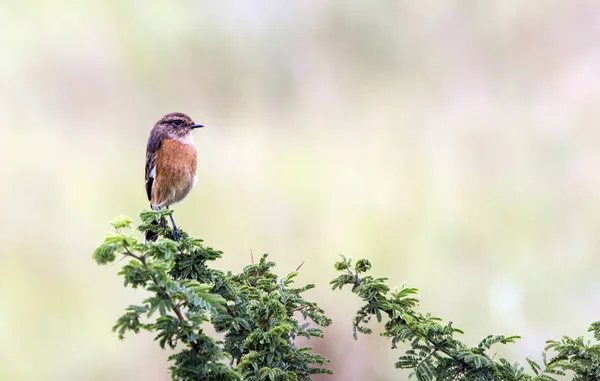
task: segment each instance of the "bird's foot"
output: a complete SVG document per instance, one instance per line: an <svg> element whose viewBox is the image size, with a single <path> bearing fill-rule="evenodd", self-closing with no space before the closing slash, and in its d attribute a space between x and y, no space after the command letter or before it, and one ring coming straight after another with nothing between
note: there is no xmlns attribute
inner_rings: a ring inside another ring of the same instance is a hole
<svg viewBox="0 0 600 381"><path fill-rule="evenodd" d="M178 242L180 241L182 237L177 228L175 228L174 230L173 228L172 235L173 239Z"/></svg>

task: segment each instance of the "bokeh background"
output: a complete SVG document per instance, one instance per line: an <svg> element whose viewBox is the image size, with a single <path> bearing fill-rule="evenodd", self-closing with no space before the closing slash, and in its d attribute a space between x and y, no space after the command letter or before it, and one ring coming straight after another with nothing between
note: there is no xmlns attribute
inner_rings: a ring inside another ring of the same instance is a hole
<svg viewBox="0 0 600 381"><path fill-rule="evenodd" d="M167 356L148 334L131 335L120 343L110 329L124 307L144 297L140 291L125 290L116 274L121 264L101 269L90 256L110 227L107 222L120 213L134 217L147 205L143 184L145 143L151 128L160 115L183 110L208 128L194 132L199 155L198 186L175 210L180 226L226 253L216 266L237 271L250 262L250 254L270 253L282 275L304 262L298 282L318 284L311 297L321 302L335 323L314 346L331 359L335 375L322 380L407 380L409 372L392 369L397 355L384 339L375 335L352 340L350 317L360 304L349 292L331 292L328 285L338 254L371 259L375 275L389 277L391 284L420 287L420 307L466 330L464 339L472 345L489 333L521 334L523 339L498 353L522 364L526 355L539 360L545 339L584 335L590 322L599 318L600 178L600 6L594 1L290 1L64 1L4 0L0 8L0 191L2 222L0 233L0 380L169 380Z"/></svg>

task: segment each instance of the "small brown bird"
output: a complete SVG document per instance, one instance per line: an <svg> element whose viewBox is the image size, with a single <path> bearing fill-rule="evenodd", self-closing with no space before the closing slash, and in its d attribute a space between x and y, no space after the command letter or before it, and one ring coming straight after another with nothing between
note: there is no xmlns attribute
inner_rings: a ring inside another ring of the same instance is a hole
<svg viewBox="0 0 600 381"><path fill-rule="evenodd" d="M194 123L191 118L182 113L175 112L163 116L155 125L151 132L147 143L145 173L145 186L150 205L153 210L158 210L183 200L188 194L197 182L196 174L197 158L197 153L192 136L193 129L203 127L203 125ZM174 220L171 214L171 220L173 227L173 234L176 241L181 238ZM145 240L156 240L157 233L147 231ZM166 227L166 220L161 223Z"/></svg>

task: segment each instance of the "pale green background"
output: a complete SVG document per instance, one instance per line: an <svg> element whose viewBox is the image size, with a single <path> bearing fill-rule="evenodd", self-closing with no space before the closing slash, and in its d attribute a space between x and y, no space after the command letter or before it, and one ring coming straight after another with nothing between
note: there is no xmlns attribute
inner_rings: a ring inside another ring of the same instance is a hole
<svg viewBox="0 0 600 381"><path fill-rule="evenodd" d="M489 333L521 334L525 338L498 353L512 361L538 357L546 339L584 334L590 322L600 318L599 246L600 220L600 5L591 1L272 1L3 1L0 7L0 196L2 203L0 287L0 380L169 380L165 354L147 333L119 342L110 329L124 307L143 298L143 292L125 290L116 274L121 263L104 269L95 265L90 255L109 228L108 221L119 213L135 217L147 204L142 182L146 138L155 121L166 112L183 111L208 127L194 132L199 155L198 186L175 211L180 226L226 253L217 267L238 271L255 256L268 251L283 275L305 262L298 281L319 284L309 296L321 302L335 323L314 346L332 359L336 375L326 380L406 380L408 372L392 369L400 351L389 351L389 344L379 336L351 338L350 316L360 304L349 292L331 292L328 285L338 253L371 259L376 276L388 276L392 285L408 284L420 288L421 307L466 330L464 340L473 344Z"/></svg>

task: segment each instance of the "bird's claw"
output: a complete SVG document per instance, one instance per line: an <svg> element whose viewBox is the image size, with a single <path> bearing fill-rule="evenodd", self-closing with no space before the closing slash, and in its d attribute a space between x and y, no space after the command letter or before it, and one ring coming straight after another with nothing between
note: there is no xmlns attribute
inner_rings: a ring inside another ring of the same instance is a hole
<svg viewBox="0 0 600 381"><path fill-rule="evenodd" d="M172 233L172 236L174 240L178 242L180 241L182 237L178 230L176 229L174 229Z"/></svg>

